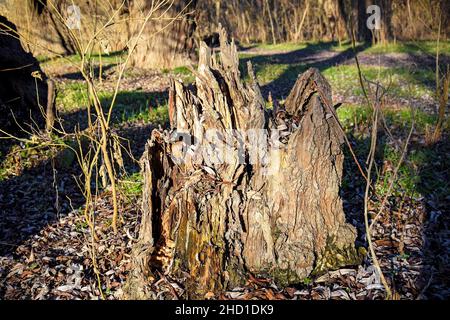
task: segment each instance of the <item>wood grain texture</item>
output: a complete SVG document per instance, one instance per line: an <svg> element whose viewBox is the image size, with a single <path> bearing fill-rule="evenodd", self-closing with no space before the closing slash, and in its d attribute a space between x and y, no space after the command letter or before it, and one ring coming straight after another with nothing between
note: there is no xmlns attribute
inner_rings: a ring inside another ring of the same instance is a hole
<svg viewBox="0 0 450 320"><path fill-rule="evenodd" d="M299 77L284 106L273 110L267 110L251 66L248 64L249 84L242 81L238 66L239 60L234 43L228 44L224 30L221 30L221 49L218 57L212 55L210 49L204 44L200 47L195 93L174 80L171 91L171 130L154 130L141 161L145 181L143 216L139 244L154 244L154 249L148 259L147 269L157 268L165 273L174 275L189 274L187 289L190 297L200 298L209 292L219 292L225 288L240 285L252 274L272 277L282 285L299 282L310 274L350 263L356 255L354 245L356 230L346 222L339 191L343 167L342 136L335 117L330 114L331 92L329 84L316 69L310 69ZM257 141L247 134L230 134L230 128L242 132L261 129L268 134ZM221 143L229 150L226 161L222 161L215 151ZM251 161L252 153L258 143L268 148L258 148L263 154ZM194 137L196 144L189 146L179 138L183 135ZM214 128L212 140L204 134ZM272 133L278 133L278 139L270 138ZM329 256L340 258L330 261Z"/></svg>

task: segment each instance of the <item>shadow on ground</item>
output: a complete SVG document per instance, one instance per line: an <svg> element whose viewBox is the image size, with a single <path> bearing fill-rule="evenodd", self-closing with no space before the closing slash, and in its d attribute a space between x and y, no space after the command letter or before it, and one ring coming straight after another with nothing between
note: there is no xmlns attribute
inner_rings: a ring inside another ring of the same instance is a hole
<svg viewBox="0 0 450 320"><path fill-rule="evenodd" d="M338 42L322 42L324 43L309 44L304 48L283 53L269 54L257 54L245 57L240 60L242 74L247 75L247 62L251 61L257 74L264 68L268 66L286 66L283 72L274 80L262 86L262 93L266 97L271 93L273 98L278 99L282 99L286 98L290 91L298 76L309 68L316 68L323 72L331 67L339 65L352 65L356 66L355 59L357 53L361 65L374 67L379 66L388 68L392 68L395 74L397 68L406 69L412 83L422 85L430 89L434 90L435 84L433 75L435 68L435 59L429 55L418 53L384 54L364 53L371 46L364 44L359 44L355 49L351 48L341 51L334 51L338 46ZM450 63L450 56L443 54L440 58L441 64L444 66ZM241 51L244 55L247 52Z"/></svg>
<svg viewBox="0 0 450 320"><path fill-rule="evenodd" d="M21 170L19 175L0 180L0 256L14 255L16 248L34 235L38 233L47 225L57 220L60 215L64 215L82 206L84 201L81 191L75 181L75 177L82 178L79 165L73 153L66 149L56 154L53 158L37 163L33 167ZM112 127L123 139L123 145L130 150L134 159L139 159L144 151L145 144L155 125L165 126L168 120L164 113L158 114L159 118L154 116L155 107L167 100L167 92L125 92L118 94L114 111L111 118ZM78 110L78 111L61 115L66 130L70 133L76 125L83 129L87 127L86 110ZM124 162L128 175L139 171L139 165L123 151ZM112 102L110 98L101 101L105 108ZM19 143L10 140L9 149ZM155 123L148 122L151 118ZM20 163L15 164L20 167Z"/></svg>
<svg viewBox="0 0 450 320"><path fill-rule="evenodd" d="M70 80L83 80L84 78L81 72L69 72L71 73L66 73L60 76L60 78ZM117 65L118 64L109 64L102 67L102 75L103 75L111 69ZM100 68L99 66L95 66L92 71L93 72L93 76L94 78L98 78L100 73Z"/></svg>
<svg viewBox="0 0 450 320"><path fill-rule="evenodd" d="M298 75L310 68L316 68L323 71L331 67L345 62L354 58L356 54L365 50L369 45L358 45L355 49L351 48L340 52L331 51L332 48L338 44L334 42L325 42L327 43L309 44L305 48L284 53L269 55L260 55L244 58L240 60L242 73L247 75L246 68L247 62L251 61L257 74L266 64L277 65L289 65L285 71L275 80L262 86L262 93L266 98L270 91L273 98L278 99L286 98L297 79Z"/></svg>
<svg viewBox="0 0 450 320"><path fill-rule="evenodd" d="M446 133L439 142L423 149L424 158L422 160L423 165L418 171L419 175L418 190L424 198L426 214L424 220L425 228L423 234L424 245L422 254L426 263L421 273L421 278L423 289L422 295L430 299L440 299L445 300L450 297L450 234L449 230L450 224L450 170L448 165L450 162L450 147L448 134Z"/></svg>

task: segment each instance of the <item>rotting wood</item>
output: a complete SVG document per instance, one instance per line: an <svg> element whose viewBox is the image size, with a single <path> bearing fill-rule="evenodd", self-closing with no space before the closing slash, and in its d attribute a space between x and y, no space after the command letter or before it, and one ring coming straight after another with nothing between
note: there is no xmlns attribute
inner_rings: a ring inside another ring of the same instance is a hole
<svg viewBox="0 0 450 320"><path fill-rule="evenodd" d="M220 53L216 57L204 43L200 48L195 93L177 81L173 81L169 100L170 130L154 130L141 160L144 181L142 222L136 252L132 291L143 291L149 272L154 268L174 277L190 274L186 286L188 297L201 298L208 293L243 284L250 274L270 277L282 285L296 283L313 273L357 263L359 256L353 245L357 234L355 228L346 222L339 190L341 184L344 158L342 146L344 140L335 117L330 114L331 88L317 69L311 69L300 75L284 105L273 110L267 110L251 65L248 63L249 83L241 79L238 54L234 42L228 43L225 31L220 30ZM129 294L134 297L146 295Z"/></svg>

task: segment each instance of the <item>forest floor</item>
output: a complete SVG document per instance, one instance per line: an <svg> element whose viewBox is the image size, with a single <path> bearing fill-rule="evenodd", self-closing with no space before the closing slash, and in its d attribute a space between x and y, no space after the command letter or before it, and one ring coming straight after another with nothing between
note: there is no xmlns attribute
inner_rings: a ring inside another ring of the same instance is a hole
<svg viewBox="0 0 450 320"><path fill-rule="evenodd" d="M83 198L75 179L81 175L76 161L66 149L45 147L31 148L21 142L2 143L0 150L0 299L99 299L121 299L126 278L131 267L130 254L138 232L142 181L137 161L154 126L167 126L167 91L171 77L181 78L185 83L192 83L195 79L187 67L154 72L131 69L126 71L113 113L113 128L129 142L131 154L126 161L126 169L119 182L121 224L118 234L113 234L111 227L112 208L109 189L103 190L96 199L96 229L99 239L94 242L82 214ZM367 80L380 82L388 91L383 109L387 130L380 130L377 152L375 191L370 200L370 212L372 219L377 213L383 198L387 198L386 206L372 228L375 250L383 271L398 299L448 299L450 295L449 274L450 244L449 217L450 191L448 121L440 141L433 144L428 143L429 132L436 121L435 80L433 43L422 42L356 48L362 71ZM359 83L354 51L348 44L326 43L258 45L241 48L242 75L246 80L245 63L252 60L265 99L283 102L300 73L311 67L318 68L329 81L333 89L334 104L341 103L338 114L360 162L364 164L369 150L371 111L366 105ZM215 298L232 299L382 299L385 293L369 255L361 265L348 267L305 279L292 287L280 288L269 280L250 276L246 286L232 289ZM58 89L57 106L65 130L70 133L77 125L84 128L87 100L84 84L75 67L60 58L42 62L43 70L56 80ZM366 246L363 218L364 179L356 174L356 166L347 153L344 169L342 196L348 221L358 228L357 246ZM102 79L97 81L102 102L106 107L111 101L122 52L103 57ZM153 288L156 299L185 298L182 279L172 279L157 273ZM413 122L414 128L406 156L393 189L388 190L391 179ZM450 43L442 43L441 63L450 63ZM69 56L69 62L76 65L80 58Z"/></svg>

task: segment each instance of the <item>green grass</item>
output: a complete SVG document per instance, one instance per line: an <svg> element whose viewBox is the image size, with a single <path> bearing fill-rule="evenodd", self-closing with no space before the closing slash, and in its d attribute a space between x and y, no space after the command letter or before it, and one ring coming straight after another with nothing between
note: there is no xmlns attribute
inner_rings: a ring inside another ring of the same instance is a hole
<svg viewBox="0 0 450 320"><path fill-rule="evenodd" d="M8 171L7 168L2 166L1 168L0 166L0 182L6 179L8 175Z"/></svg>
<svg viewBox="0 0 450 320"><path fill-rule="evenodd" d="M422 53L432 55L436 55L437 41L412 41L400 42L396 42L392 42L385 44L377 44L368 48L363 52L372 54L387 53L400 53L417 54ZM267 44L256 44L254 48L269 51L292 51L306 48L308 46L313 48L318 51L326 49L338 52L350 49L352 46L350 41L344 41L339 44L338 42L315 42L293 43ZM450 55L450 41L441 40L439 46L440 53Z"/></svg>
<svg viewBox="0 0 450 320"><path fill-rule="evenodd" d="M432 98L434 95L434 73L430 70L417 70L413 71L402 67L388 68L390 67L362 66L361 70L365 78L372 81L379 80L384 87L389 89L389 95L401 98ZM281 80L294 82L299 73L303 72L310 66L303 64L283 64L271 62L270 59L260 59L259 57L252 60L258 81L262 85ZM358 70L355 65L338 65L323 70L322 73L330 83L334 91L351 95L363 97L363 92L359 83ZM245 80L248 81L248 76L244 64L241 62L241 71L245 76Z"/></svg>
<svg viewBox="0 0 450 320"><path fill-rule="evenodd" d="M362 66L361 70L365 78L372 81L379 80L384 87L389 88L389 95L401 98L413 98L418 99L434 97L434 87L435 75L433 70L416 68L392 67ZM268 55L250 55L245 53L240 55L241 59L241 71L247 82L248 78L246 70L246 61L251 60L258 80L261 85L265 85L276 81L281 85L292 85L298 75L311 66L307 64L297 63L280 62L275 57ZM362 97L363 93L359 83L358 70L355 64L349 65L340 65L328 67L321 70L323 74L329 81L334 91ZM315 49L319 50L323 47L333 50L338 45L329 46L330 44L317 43ZM349 49L349 44L342 45L342 50Z"/></svg>
<svg viewBox="0 0 450 320"><path fill-rule="evenodd" d="M131 200L135 198L140 196L142 194L143 178L141 174L139 173L134 173L125 177L119 181L119 189L121 193L127 200Z"/></svg>
<svg viewBox="0 0 450 320"><path fill-rule="evenodd" d="M179 66L181 67L177 67L171 70L167 69L162 70L163 73L166 74L170 74L176 76L181 77L185 83L193 83L195 80L195 76L194 76L189 68L185 66Z"/></svg>
<svg viewBox="0 0 450 320"><path fill-rule="evenodd" d="M168 115L167 102L164 96L157 93L148 93L136 91L120 91L118 94L114 108L113 115L113 121L116 123L123 123L141 121L148 123L159 124L165 124L168 120ZM102 103L105 108L109 107L112 97L112 93L104 93Z"/></svg>
<svg viewBox="0 0 450 320"><path fill-rule="evenodd" d="M390 195L395 196L400 196L404 194L414 197L418 197L420 195L418 185L420 182L420 176L417 170L419 164L421 167L423 164L412 161L407 157L402 163L397 173L396 184L392 189ZM379 153L384 163L385 164L389 163L392 169L397 166L400 160L402 152L400 150L396 150L392 145L384 145ZM385 196L389 190L389 187L394 174L394 172L390 170L379 177L379 179L375 185L376 193L381 197Z"/></svg>
<svg viewBox="0 0 450 320"><path fill-rule="evenodd" d="M144 106L140 106L139 109L135 109L129 108L126 106L117 105L116 111L121 112L121 118L120 123L132 122L143 121L147 123L158 124L164 124L168 122L168 112L167 105L163 105L155 107L147 110Z"/></svg>
<svg viewBox="0 0 450 320"><path fill-rule="evenodd" d="M173 69L172 72L173 74L182 75L192 75L192 73L188 67L184 66L180 66Z"/></svg>
<svg viewBox="0 0 450 320"><path fill-rule="evenodd" d="M58 87L58 93L56 99L56 104L61 112L68 112L76 110L82 108L86 108L88 103L88 99L86 85L80 82L73 82L75 83L59 84Z"/></svg>
<svg viewBox="0 0 450 320"><path fill-rule="evenodd" d="M389 95L404 98L415 98L432 97L434 93L433 84L435 75L433 71L420 69L413 71L399 67L394 68L370 66L362 66L362 72L367 79L374 81L378 79L385 87L389 87ZM166 101L156 96L138 91L122 91L118 96L115 109L119 117L118 122L133 121L137 120L163 122L167 120L167 112ZM269 56L253 56L252 59L258 80L263 85L273 82L281 77L295 80L298 74L306 69L308 65L298 64L285 64L277 63ZM329 81L334 91L362 97L363 93L359 84L357 67L353 65L341 65L331 67L322 71L324 75ZM81 82L62 85L57 98L58 105L62 106L64 111L69 111L84 108L87 104L87 97L84 86ZM309 45L320 50L324 48L336 50L340 47L337 43L286 43L274 45L270 44L258 44L258 48L269 50L293 50L302 49ZM410 43L398 43L385 46L378 45L367 50L374 53L378 50L384 50L394 52L408 52L419 49ZM166 70L163 72L186 77L193 81L194 77L188 67L178 67L171 70ZM398 111L398 117L391 118L394 123L403 121L410 122L410 113L408 109ZM421 127L434 122L435 116L421 114L417 119L417 124ZM100 97L105 107L109 104L112 96L111 92L100 92ZM434 42L418 42L425 51L430 52L433 48ZM367 121L365 112L362 108L356 116L362 120ZM442 48L449 50L450 42L441 43ZM348 49L351 45L347 42L342 45L341 49ZM69 57L75 61L80 57L73 56ZM246 75L245 66L241 65L244 75ZM115 53L110 58L116 57L121 54ZM242 54L241 58L245 58L246 54ZM338 111L343 114L342 108Z"/></svg>
<svg viewBox="0 0 450 320"><path fill-rule="evenodd" d="M38 61L42 62L42 66L48 66L63 65L69 63L77 65L81 64L81 56L77 54L73 54L75 55L71 55L63 57L57 57L51 58L44 56L38 56ZM103 65L105 66L118 63L122 61L126 58L126 51L118 51L108 54L110 55L102 54L101 59ZM94 64L100 64L100 54L96 53L92 53L91 58Z"/></svg>
<svg viewBox="0 0 450 320"><path fill-rule="evenodd" d="M437 146L417 147L412 146L406 156L399 169L396 182L391 195L396 196L407 195L416 198L424 195L429 197L432 193L435 199L440 199L438 202L444 201L450 192L450 187L447 181L443 180L443 176L439 175L445 171L445 164L448 160L448 154L443 153ZM391 146L384 146L383 155L383 159L385 163L391 163L392 167L397 165L402 153ZM393 173L392 171L387 171L376 184L377 195L384 196L388 189Z"/></svg>
<svg viewBox="0 0 450 320"><path fill-rule="evenodd" d="M376 54L381 53L399 53L418 54L422 53L423 54L436 55L436 51L437 45L436 41L416 41L412 42L400 42L376 45L369 48L364 52L369 53ZM439 50L441 54L450 55L450 41L441 41L439 45Z"/></svg>
<svg viewBox="0 0 450 320"><path fill-rule="evenodd" d="M295 50L304 49L307 45L307 43L301 43L285 42L287 43L271 44L264 44L266 43L257 44L255 48L263 50L280 51L291 51Z"/></svg>
<svg viewBox="0 0 450 320"><path fill-rule="evenodd" d="M286 52L290 51L299 50L307 48L311 48L317 51L324 50L329 50L338 52L346 50L351 48L351 42L347 41L344 41L339 44L339 42L331 42L311 41L306 42L299 42L301 43L290 42L275 44L264 44L266 43L257 44L253 47L249 46L250 49L257 49L267 51L286 51Z"/></svg>
<svg viewBox="0 0 450 320"><path fill-rule="evenodd" d="M434 71L418 66L414 68L394 67L362 66L362 72L367 79L374 81L379 79L383 86L390 88L389 94L399 98L430 98L434 96L435 76ZM246 75L246 66L244 62L251 60L260 84L264 85L275 81L288 83L295 81L299 73L303 72L311 65L285 62L280 63L275 56L267 55L249 54L244 52L240 54L242 74ZM357 67L353 64L334 66L321 69L322 73L330 82L335 91L362 97L363 93L359 84ZM364 53L374 54L381 53L408 53L412 54L419 53L435 54L436 43L431 41L392 43L385 45L377 45L367 48ZM329 50L338 52L351 49L351 44L345 41L340 45L336 42L310 42L308 43L286 43L274 45L270 44L257 44L255 48L270 51L291 51L308 48L314 51ZM440 53L450 55L450 41L443 41L440 45Z"/></svg>
<svg viewBox="0 0 450 320"><path fill-rule="evenodd" d="M114 123L122 123L138 121L143 121L151 123L158 123L162 124L167 123L168 115L166 99L163 95L156 93L149 93L138 91L119 91L114 106L112 119ZM86 89L84 84L79 82L62 85L59 89L56 101L58 106L63 113L79 111L87 108L88 100ZM113 97L113 92L101 91L98 94L103 106L105 110L108 109Z"/></svg>
<svg viewBox="0 0 450 320"><path fill-rule="evenodd" d="M337 109L338 117L343 127L347 130L351 130L355 125L362 124L366 124L368 120L369 120L371 116L371 112L369 108L364 106L356 105L344 105Z"/></svg>
<svg viewBox="0 0 450 320"><path fill-rule="evenodd" d="M404 133L409 130L414 119L416 131L422 134L428 126L432 126L437 122L437 117L421 110L416 110L414 115L408 107L394 109L386 108L383 111L384 116L389 127L404 129ZM360 105L344 105L337 109L337 112L339 119L345 130L352 130L357 125L368 125L371 120L372 113L369 107ZM445 130L450 128L450 120L447 120L444 125Z"/></svg>
<svg viewBox="0 0 450 320"><path fill-rule="evenodd" d="M286 64L274 64L266 63L260 64L256 63L254 66L256 74L258 81L261 85L264 85L273 81L277 79L282 76L285 76L285 74L291 67L290 65ZM246 79L247 81L248 79L248 75Z"/></svg>
<svg viewBox="0 0 450 320"><path fill-rule="evenodd" d="M366 66L362 66L361 71L365 78L372 81L379 81L385 88L389 88L389 94L402 98L417 98L432 97L434 94L433 84L434 74L431 70L420 70L412 71L402 67L396 67L392 68L386 67ZM341 65L329 68L323 71L323 74L331 84L334 91L343 92L358 96L363 96L363 92L360 86L357 67L353 65Z"/></svg>
<svg viewBox="0 0 450 320"><path fill-rule="evenodd" d="M410 143L407 155L399 169L396 182L390 195L397 196L407 195L416 198L421 195L435 193L443 199L450 193L450 187L439 178L438 173L445 171L435 167L445 166L446 161L441 158L449 157L443 152L432 146L414 145ZM392 169L396 167L401 157L403 147L414 116L415 126L415 134L424 137L426 126L433 126L437 120L435 116L419 110L413 115L410 109L406 107L399 109L384 109L383 113L390 129L396 137L402 137L401 148L397 150L392 144L385 144L386 135L380 135L379 143L376 158L383 163L381 167L389 164ZM339 119L345 130L352 135L356 143L354 148L357 155L364 157L368 152L370 142L367 131L371 122L372 111L367 106L353 105L344 105L337 110ZM380 176L375 185L376 192L379 197L383 197L388 191L393 172L391 169ZM450 122L448 119L444 126L447 131L450 127ZM358 132L362 128L364 132Z"/></svg>

